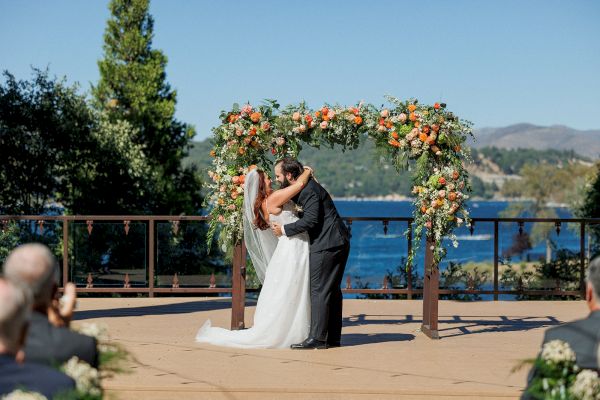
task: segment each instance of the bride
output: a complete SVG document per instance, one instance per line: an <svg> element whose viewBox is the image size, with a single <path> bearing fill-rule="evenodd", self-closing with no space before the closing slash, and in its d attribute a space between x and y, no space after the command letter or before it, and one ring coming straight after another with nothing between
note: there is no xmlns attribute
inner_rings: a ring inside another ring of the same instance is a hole
<svg viewBox="0 0 600 400"><path fill-rule="evenodd" d="M270 178L264 171L255 169L248 173L245 180L244 215L244 237L248 251L258 276L263 284L256 306L253 326L245 330L234 331L212 326L208 319L195 336L197 342L223 346L246 348L288 348L291 344L303 341L308 335L310 328L309 261L309 235L305 233L290 237L282 236L278 238L271 231L270 224L275 223L283 225L295 222L298 218L292 198L298 194L307 183L313 171L305 166L305 170L294 183L283 189L272 191Z"/></svg>

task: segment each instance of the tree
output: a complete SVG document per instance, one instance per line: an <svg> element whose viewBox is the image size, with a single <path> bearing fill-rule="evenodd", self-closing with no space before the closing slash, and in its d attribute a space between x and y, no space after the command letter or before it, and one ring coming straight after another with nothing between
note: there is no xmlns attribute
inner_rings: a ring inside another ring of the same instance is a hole
<svg viewBox="0 0 600 400"><path fill-rule="evenodd" d="M592 172L587 178L587 182L583 191L582 202L577 206L576 215L582 218L600 218L600 162L597 162ZM588 225L588 229L591 235L589 244L591 252L591 258L600 254L600 225Z"/></svg>
<svg viewBox="0 0 600 400"><path fill-rule="evenodd" d="M76 93L76 87L67 87L63 81L48 78L48 71L34 70L34 78L30 81L18 81L9 72L4 72L5 83L0 86L0 144L2 163L0 169L0 212L19 214L40 214L61 195L65 195L67 191L68 177L74 169L74 163L80 161L85 163L89 151L85 150L93 147L89 142L93 124L92 116L83 98Z"/></svg>
<svg viewBox="0 0 600 400"><path fill-rule="evenodd" d="M527 201L511 203L509 207L500 214L504 217L517 217L525 215L536 218L557 218L556 210L548 205L549 202L563 202L572 201L576 192L583 182L582 178L590 169L584 165L578 164L570 164L559 167L545 163L535 165L527 164L519 171L522 179L506 181L502 189L504 195L529 199ZM553 244L551 237L554 227L547 223L537 223L532 227L531 237L532 243L546 242L546 263L551 262Z"/></svg>
<svg viewBox="0 0 600 400"><path fill-rule="evenodd" d="M196 213L201 205L201 180L194 166L182 166L183 159L187 154L190 139L194 136L194 128L175 119L176 93L167 82L165 69L168 59L160 50L152 49L153 28L154 22L149 12L149 0L112 0L109 5L111 16L108 21L104 37L104 58L98 62L100 73L100 81L92 90L97 108L106 112L111 121L126 120L138 131L134 141L143 147L145 155L151 166L152 171L148 177L147 198L149 202L147 212L160 213Z"/></svg>
<svg viewBox="0 0 600 400"><path fill-rule="evenodd" d="M44 214L50 207L73 214L115 214L129 212L143 212L147 207L142 202L145 197L145 183L151 171L139 145L131 141L136 131L125 121L110 122L106 115L93 111L88 105L84 96L77 93L78 86L68 87L64 81L48 77L48 71L34 70L34 78L29 81L18 81L9 72L4 73L6 83L0 86L0 144L3 162L0 167L0 212L14 214ZM135 209L131 209L132 204L138 205Z"/></svg>

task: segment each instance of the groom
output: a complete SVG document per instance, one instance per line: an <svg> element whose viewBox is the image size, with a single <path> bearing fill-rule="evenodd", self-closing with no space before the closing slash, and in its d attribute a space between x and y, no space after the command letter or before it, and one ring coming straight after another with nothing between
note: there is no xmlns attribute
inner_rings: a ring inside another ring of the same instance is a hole
<svg viewBox="0 0 600 400"><path fill-rule="evenodd" d="M273 228L275 235L293 236L304 232L308 233L310 240L310 267L311 329L308 337L304 342L292 345L291 349L321 349L340 346L342 322L342 295L340 287L350 248L348 230L340 217L328 192L312 178L298 195L292 199L303 211L303 215L298 221L282 226L274 223ZM275 164L276 178L283 188L293 183L303 171L303 165L293 158L284 158Z"/></svg>

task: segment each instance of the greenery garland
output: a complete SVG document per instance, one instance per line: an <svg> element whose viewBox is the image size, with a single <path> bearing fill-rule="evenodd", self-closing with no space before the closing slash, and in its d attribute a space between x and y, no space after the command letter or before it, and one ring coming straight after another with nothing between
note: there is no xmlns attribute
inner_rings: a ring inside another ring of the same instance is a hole
<svg viewBox="0 0 600 400"><path fill-rule="evenodd" d="M222 124L214 128L213 168L208 172L212 182L206 204L211 204L208 240L209 246L219 227L221 248L226 251L242 240L243 191L245 176L251 168L258 165L266 171L272 171L271 154L276 160L285 156L297 157L304 143L313 147L340 145L344 150L358 148L361 136L369 136L397 170L408 168L410 160L415 161L413 178L415 237L420 238L424 229L433 244L434 261L437 266L446 252L441 242L444 237L451 239L454 246L458 244L452 229L470 221L465 205L470 189L468 173L464 162L469 159L469 150L465 145L466 138L472 134L471 123L460 119L446 109L446 104L422 105L415 98L404 102L392 97L386 97L392 106L379 108L362 103L349 107L325 104L319 110L311 110L303 103L288 106L282 110L275 100L267 100L257 108L247 104L241 107L235 103L232 109L221 113ZM411 263L420 240L417 240L407 262Z"/></svg>

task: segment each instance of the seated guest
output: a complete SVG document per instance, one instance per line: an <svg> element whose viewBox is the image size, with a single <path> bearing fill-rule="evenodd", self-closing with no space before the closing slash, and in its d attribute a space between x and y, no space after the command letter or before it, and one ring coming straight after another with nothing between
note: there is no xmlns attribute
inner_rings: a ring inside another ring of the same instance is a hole
<svg viewBox="0 0 600 400"><path fill-rule="evenodd" d="M30 243L21 246L12 251L7 258L4 265L4 273L7 279L30 290L33 296L33 311L25 349L25 360L50 365L55 365L64 363L74 356L88 363L96 369L98 366L98 356L96 340L92 337L80 334L62 326L54 326L63 324L70 320L71 315L61 315L57 309L58 279L58 266L54 257L47 247L40 244Z"/></svg>
<svg viewBox="0 0 600 400"><path fill-rule="evenodd" d="M600 369L599 355L600 331L600 257L597 257L591 261L586 274L586 300L590 313L586 318L567 323L547 330L542 345L554 340L561 340L567 343L575 353L576 357L576 364L583 369L591 369L596 370ZM531 382L536 373L533 369L529 375L528 381ZM526 394L524 394L523 399L531 398Z"/></svg>
<svg viewBox="0 0 600 400"><path fill-rule="evenodd" d="M598 348L600 341L600 256L591 261L587 271L586 282L586 300L590 313L585 319L578 320L548 329L544 338L544 343L554 340L561 340L567 342L576 355L576 363L580 368L593 369L600 369L600 365L598 357Z"/></svg>
<svg viewBox="0 0 600 400"><path fill-rule="evenodd" d="M0 397L19 389L43 394L49 399L55 396L75 390L75 383L72 379L60 372L47 366L30 363L22 363L23 355L22 347L27 333L28 319L31 313L31 303L27 292L16 285L0 277Z"/></svg>

